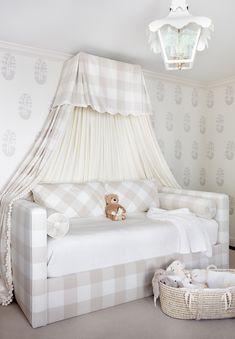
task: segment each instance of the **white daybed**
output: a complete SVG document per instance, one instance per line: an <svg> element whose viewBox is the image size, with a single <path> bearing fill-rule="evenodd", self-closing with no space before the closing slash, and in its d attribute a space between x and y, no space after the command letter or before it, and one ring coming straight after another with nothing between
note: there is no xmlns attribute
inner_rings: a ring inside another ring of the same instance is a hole
<svg viewBox="0 0 235 339"><path fill-rule="evenodd" d="M181 190L164 187L160 189L160 207L174 209L182 198L186 206L192 204L197 205L199 196L216 202L216 214L214 220L205 220L205 227L208 231L214 254L210 258L202 253L180 255L175 252L177 237L176 229L171 224L157 224L146 218L145 213L132 215L123 223L114 223L104 218L72 220L70 234L63 239L56 241L47 238L47 213L45 209L30 201L22 200L15 201L12 219L12 257L15 298L31 324L35 328L57 321L148 296L152 294L151 280L154 272L157 268L165 266L171 261L178 258L184 261L188 267L205 267L212 263L221 268L228 268L229 232L229 213L228 196L221 194ZM188 202L185 196L189 197Z"/></svg>

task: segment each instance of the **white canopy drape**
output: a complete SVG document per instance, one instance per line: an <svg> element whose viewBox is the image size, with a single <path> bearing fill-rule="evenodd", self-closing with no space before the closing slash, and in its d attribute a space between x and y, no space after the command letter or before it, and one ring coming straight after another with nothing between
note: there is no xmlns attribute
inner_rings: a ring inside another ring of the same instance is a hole
<svg viewBox="0 0 235 339"><path fill-rule="evenodd" d="M156 178L160 184L172 187L179 187L170 171L158 146L148 116L151 112L151 107L142 72L139 67L81 53L65 63L55 99L39 138L33 146L29 153L5 187L0 196L0 304L6 305L11 302L13 294L13 286L11 264L11 218L13 205L16 200L25 197L39 181L75 181Z"/></svg>
<svg viewBox="0 0 235 339"><path fill-rule="evenodd" d="M177 184L173 177L156 141L149 116L124 116L119 114L113 115L107 113L101 114L90 108L80 108L76 107L70 117L66 130L61 143L57 145L56 149L43 181L48 182L79 182L97 180L102 181L106 180L111 181L134 179L155 178L161 185L168 186L176 186Z"/></svg>

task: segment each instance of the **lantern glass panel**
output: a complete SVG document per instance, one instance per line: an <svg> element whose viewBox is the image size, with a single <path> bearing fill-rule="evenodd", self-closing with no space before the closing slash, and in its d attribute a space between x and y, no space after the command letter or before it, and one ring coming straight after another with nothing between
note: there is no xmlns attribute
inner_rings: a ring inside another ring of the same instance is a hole
<svg viewBox="0 0 235 339"><path fill-rule="evenodd" d="M178 29L172 26L168 25L163 26L159 31L159 35L163 53L166 63L173 62L173 63L182 62L186 63L187 62L193 62L200 34L200 30L201 30L199 26L195 24L190 24L185 27L181 29Z"/></svg>

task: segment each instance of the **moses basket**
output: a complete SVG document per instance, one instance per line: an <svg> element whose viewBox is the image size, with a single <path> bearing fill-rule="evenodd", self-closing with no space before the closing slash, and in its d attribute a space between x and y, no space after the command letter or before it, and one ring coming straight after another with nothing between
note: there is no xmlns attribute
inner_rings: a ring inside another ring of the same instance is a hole
<svg viewBox="0 0 235 339"><path fill-rule="evenodd" d="M211 288L201 289L177 288L168 286L160 282L160 302L162 310L165 314L171 317L181 319L194 319L198 320L203 319L216 319L231 318L235 317L235 286L223 289L209 289ZM216 272L230 272L235 274L235 270L227 270L217 269Z"/></svg>

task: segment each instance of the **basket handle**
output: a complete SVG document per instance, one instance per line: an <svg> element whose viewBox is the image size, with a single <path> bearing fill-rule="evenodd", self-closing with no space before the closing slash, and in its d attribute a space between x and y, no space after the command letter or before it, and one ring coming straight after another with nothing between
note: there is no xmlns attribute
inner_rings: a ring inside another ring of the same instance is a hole
<svg viewBox="0 0 235 339"><path fill-rule="evenodd" d="M217 266L212 264L208 266L207 269L208 270L216 270L217 268Z"/></svg>
<svg viewBox="0 0 235 339"><path fill-rule="evenodd" d="M184 296L186 305L189 309L191 312L192 308L192 302L194 301L194 297L190 292L186 292Z"/></svg>
<svg viewBox="0 0 235 339"><path fill-rule="evenodd" d="M221 300L222 301L224 302L225 306L225 311L227 311L231 308L232 302L232 293L228 291L229 292L225 292L222 297Z"/></svg>

